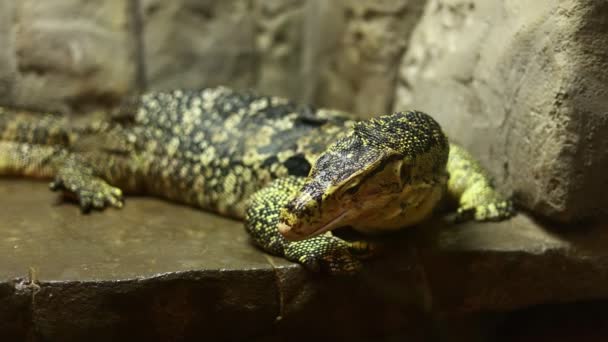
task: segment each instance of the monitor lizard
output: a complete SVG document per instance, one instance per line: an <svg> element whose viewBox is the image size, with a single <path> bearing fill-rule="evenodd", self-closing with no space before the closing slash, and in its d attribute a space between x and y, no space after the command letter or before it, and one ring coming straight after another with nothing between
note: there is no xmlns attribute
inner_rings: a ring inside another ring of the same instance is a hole
<svg viewBox="0 0 608 342"><path fill-rule="evenodd" d="M50 188L74 195L84 212L109 206L120 208L123 204L123 193L153 195L245 221L246 229L256 244L266 251L302 264L307 268L336 274L355 273L362 267L358 256L369 252L369 245L361 241L347 241L332 234L331 230L347 226L366 233L396 230L417 224L429 218L447 197L457 203L456 217L461 220L502 220L514 215L512 202L495 190L486 172L463 148L449 142L438 123L430 116L419 111L403 111L359 121L345 112L299 104L284 98L237 91L222 86L198 90L181 90L150 92L136 97L110 118L85 125L74 124L64 117L53 115L33 116L7 109L0 109L0 175L16 175L51 179Z"/></svg>

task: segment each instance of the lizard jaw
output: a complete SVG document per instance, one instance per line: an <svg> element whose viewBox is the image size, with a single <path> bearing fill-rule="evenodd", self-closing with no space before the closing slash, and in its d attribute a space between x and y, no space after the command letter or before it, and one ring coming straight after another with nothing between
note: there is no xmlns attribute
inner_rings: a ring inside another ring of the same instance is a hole
<svg viewBox="0 0 608 342"><path fill-rule="evenodd" d="M321 234L327 231L343 226L342 221L348 214L350 211L349 209L345 209L335 217L328 222L317 228L311 232L306 232L299 230L293 229L293 227L281 222L278 225L278 229L281 235L290 241L298 241L313 237Z"/></svg>

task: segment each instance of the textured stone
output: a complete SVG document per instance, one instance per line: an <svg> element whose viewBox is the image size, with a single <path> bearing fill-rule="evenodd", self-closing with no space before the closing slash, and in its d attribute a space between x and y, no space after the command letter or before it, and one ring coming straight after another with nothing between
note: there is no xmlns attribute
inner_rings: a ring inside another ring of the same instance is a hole
<svg viewBox="0 0 608 342"><path fill-rule="evenodd" d="M605 309L608 301L599 301L559 304L541 305L513 312L500 318L494 330L494 334L485 340L502 342L513 341L527 342L540 341L565 342L604 342L608 337L608 316Z"/></svg>
<svg viewBox="0 0 608 342"><path fill-rule="evenodd" d="M268 268L268 263L264 256L251 246L241 224L215 215L205 215L197 210L167 203L150 198L128 198L124 210L110 210L90 215L80 215L77 206L70 203L61 204L55 193L50 192L45 184L13 181L2 181L0 191L9 202L3 202L0 208L1 225L0 254L6 256L0 269L0 279L22 278L30 266L39 269L40 278L58 281L93 281L101 279L115 281L140 277L149 277L160 274L201 269L230 270L240 270Z"/></svg>
<svg viewBox="0 0 608 342"><path fill-rule="evenodd" d="M255 85L258 60L255 44L255 28L251 0L237 0L215 1L185 0L169 1L153 0L141 0L146 70L148 89L168 89L181 87L192 88L217 85L229 85L236 88L249 88Z"/></svg>
<svg viewBox="0 0 608 342"><path fill-rule="evenodd" d="M411 248L404 253L400 253L393 259L376 260L368 263L366 271L357 277L325 277L309 273L300 268L276 267L277 284L279 291L279 314L276 328L272 334L276 336L288 336L290 340L306 341L315 340L341 340L358 341L402 339L421 341L431 334L431 324L430 299L422 271ZM273 263L281 265L285 261L276 259ZM310 328L314 321L314 329Z"/></svg>
<svg viewBox="0 0 608 342"><path fill-rule="evenodd" d="M3 50L0 54L0 100L5 104L49 110L59 110L68 111L76 106L97 103L107 104L133 90L135 73L132 44L133 37L129 21L128 2L124 0L111 0L92 2L80 0L44 1L27 0L18 2L2 1L2 27L7 23L13 24L7 37L5 26L0 34ZM3 43L8 39L8 44Z"/></svg>
<svg viewBox="0 0 608 342"><path fill-rule="evenodd" d="M8 104L12 98L12 92L17 70L14 51L14 45L13 36L14 26L13 26L15 11L15 3L12 1L0 1L0 44L3 48L0 51L0 104Z"/></svg>
<svg viewBox="0 0 608 342"><path fill-rule="evenodd" d="M273 0L269 1L253 1L253 13L255 20L256 33L255 38L255 45L259 58L256 87L261 92L282 96L298 100L305 100L306 91L302 91L306 86L306 76L302 67L304 55L305 43L304 37L311 0Z"/></svg>
<svg viewBox="0 0 608 342"><path fill-rule="evenodd" d="M412 107L432 113L440 122L450 136L470 149L494 175L499 186L505 191L512 190L518 203L533 212L561 222L572 222L582 218L606 216L608 205L608 123L608 55L605 48L608 44L608 4L604 1L582 0L554 1L533 1L431 0L426 6L423 19L413 34L409 49L402 60L399 85L396 92L395 110Z"/></svg>
<svg viewBox="0 0 608 342"><path fill-rule="evenodd" d="M569 303L558 303L539 305L507 312L488 312L458 315L450 314L442 316L437 324L439 331L439 341L461 342L480 341L510 342L514 341L525 342L549 341L554 342L601 342L606 341L608 334L608 316L605 311L608 301L603 300Z"/></svg>
<svg viewBox="0 0 608 342"><path fill-rule="evenodd" d="M506 311L541 304L590 300L608 297L608 254L605 247L608 243L607 225L593 226L581 226L569 231L545 228L526 216L519 215L510 221L484 224L466 223L447 229L437 228L442 224L430 224L428 229L418 231L414 235L419 257L422 262L433 299L434 310L446 313L471 313L487 311Z"/></svg>
<svg viewBox="0 0 608 342"><path fill-rule="evenodd" d="M272 283L274 276L271 270L221 271L216 270L166 274L146 279L134 279L118 282L67 282L43 283L40 290L35 295L31 324L36 328L36 335L40 340L67 341L85 340L100 341L133 339L138 340L174 340L178 335L180 340L216 339L222 337L233 340L242 340L259 334L271 327L275 319L276 297Z"/></svg>
<svg viewBox="0 0 608 342"><path fill-rule="evenodd" d="M310 29L317 29L317 41L308 43L318 44L315 63L317 69L316 100L320 105L330 106L360 114L364 117L387 113L391 110L400 59L407 46L408 36L419 19L424 0L385 0L381 1L371 0L341 0L331 2L317 1L320 22Z"/></svg>
<svg viewBox="0 0 608 342"><path fill-rule="evenodd" d="M4 282L3 278L0 284L0 339L8 341L25 341L30 329L31 315L31 296L29 292L19 291L16 285L21 279L16 279Z"/></svg>

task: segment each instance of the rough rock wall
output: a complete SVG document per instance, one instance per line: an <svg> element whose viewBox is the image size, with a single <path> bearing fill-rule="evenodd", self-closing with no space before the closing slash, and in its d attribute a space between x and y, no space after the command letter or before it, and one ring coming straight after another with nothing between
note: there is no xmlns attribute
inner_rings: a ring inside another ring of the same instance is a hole
<svg viewBox="0 0 608 342"><path fill-rule="evenodd" d="M318 104L336 106L344 110L356 113L363 117L370 117L391 112L399 66L401 57L406 49L410 34L420 17L424 2L419 0L410 1L381 0L338 0L330 2L317 1L319 6L320 22L315 28L321 27L324 31L316 35L320 40L312 45L319 51L316 61L318 66L316 70L318 74L314 98Z"/></svg>
<svg viewBox="0 0 608 342"><path fill-rule="evenodd" d="M399 62L407 44L409 34L418 20L425 0L338 0L334 1L316 0L108 0L89 2L84 0L22 1L1 0L0 5L0 42L5 48L0 53L0 103L43 109L70 111L86 103L115 102L126 94L145 89L159 90L180 87L199 87L223 84L242 89L248 88L327 106L337 107L367 116L390 111Z"/></svg>
<svg viewBox="0 0 608 342"><path fill-rule="evenodd" d="M141 0L143 30L143 43L145 54L146 83L150 89L167 89L179 87L199 87L205 85L215 85L227 83L240 88L253 86L256 77L254 68L258 62L254 44L254 20L251 14L251 2L246 0L207 1L189 0L164 1L160 0Z"/></svg>
<svg viewBox="0 0 608 342"><path fill-rule="evenodd" d="M253 11L255 23L255 47L258 54L257 79L255 87L271 94L278 94L303 101L310 101L311 85L309 78L303 67L307 52L306 45L306 26L312 23L309 20L311 8L314 1L290 0L253 1Z"/></svg>
<svg viewBox="0 0 608 342"><path fill-rule="evenodd" d="M0 43L2 47L0 54L0 102L19 106L63 111L67 111L81 104L91 102L103 103L117 99L136 86L136 66L134 37L131 24L131 2L123 0L109 0L94 2L83 0L42 1L32 0L14 1L4 0L0 2Z"/></svg>
<svg viewBox="0 0 608 342"><path fill-rule="evenodd" d="M413 34L409 49L402 61L399 86L396 90L395 108L415 107L432 113L443 125L450 136L472 150L492 172L500 186L506 190L511 189L519 203L536 213L564 222L597 215L608 208L608 44L608 3L604 1L584 0L501 1L473 0L429 0L423 18Z"/></svg>
<svg viewBox="0 0 608 342"><path fill-rule="evenodd" d="M247 88L351 111L363 117L415 107L429 112L439 119L451 137L471 149L489 168L504 191L511 191L524 207L555 220L566 222L603 213L608 206L608 37L608 3L600 0L541 0L537 1L459 0L102 0L93 2L82 0L24 1L0 0L0 104L67 112L98 105L113 105L126 95L146 89L207 86L223 84L242 89Z"/></svg>

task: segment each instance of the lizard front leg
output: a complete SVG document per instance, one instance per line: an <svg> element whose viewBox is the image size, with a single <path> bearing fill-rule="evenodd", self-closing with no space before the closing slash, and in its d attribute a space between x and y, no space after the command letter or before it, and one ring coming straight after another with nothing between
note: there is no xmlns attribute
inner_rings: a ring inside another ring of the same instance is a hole
<svg viewBox="0 0 608 342"><path fill-rule="evenodd" d="M96 173L93 167L75 154L67 154L54 162L57 163L57 173L54 179L50 184L50 189L54 191L63 190L75 195L83 212L88 212L92 209L104 209L107 205L119 208L123 205L121 189L110 185Z"/></svg>
<svg viewBox="0 0 608 342"><path fill-rule="evenodd" d="M448 194L457 201L459 206L457 212L456 221L461 221L472 219L479 221L498 221L510 218L515 213L512 202L499 193L493 186L489 177L477 161L464 149L458 145L450 144L450 148L447 169L449 173L448 190Z"/></svg>
<svg viewBox="0 0 608 342"><path fill-rule="evenodd" d="M26 176L36 178L54 178L50 185L51 190L65 190L76 196L79 201L82 210L86 212L93 208L101 209L108 205L122 207L122 191L110 185L97 175L93 167L77 155L70 152L62 146L54 145L41 145L22 142L8 141L0 141L0 175Z"/></svg>
<svg viewBox="0 0 608 342"><path fill-rule="evenodd" d="M267 252L284 257L289 260L300 263L307 268L314 271L322 271L334 274L353 274L360 270L361 262L354 256L369 252L367 244L360 242L349 242L332 235L331 232L304 240L292 242L284 238L277 229L280 209L288 203L294 193L298 191L302 184L304 178L292 177L286 177L274 181L264 188L255 193L250 200L246 215L246 221L245 226L255 243Z"/></svg>

